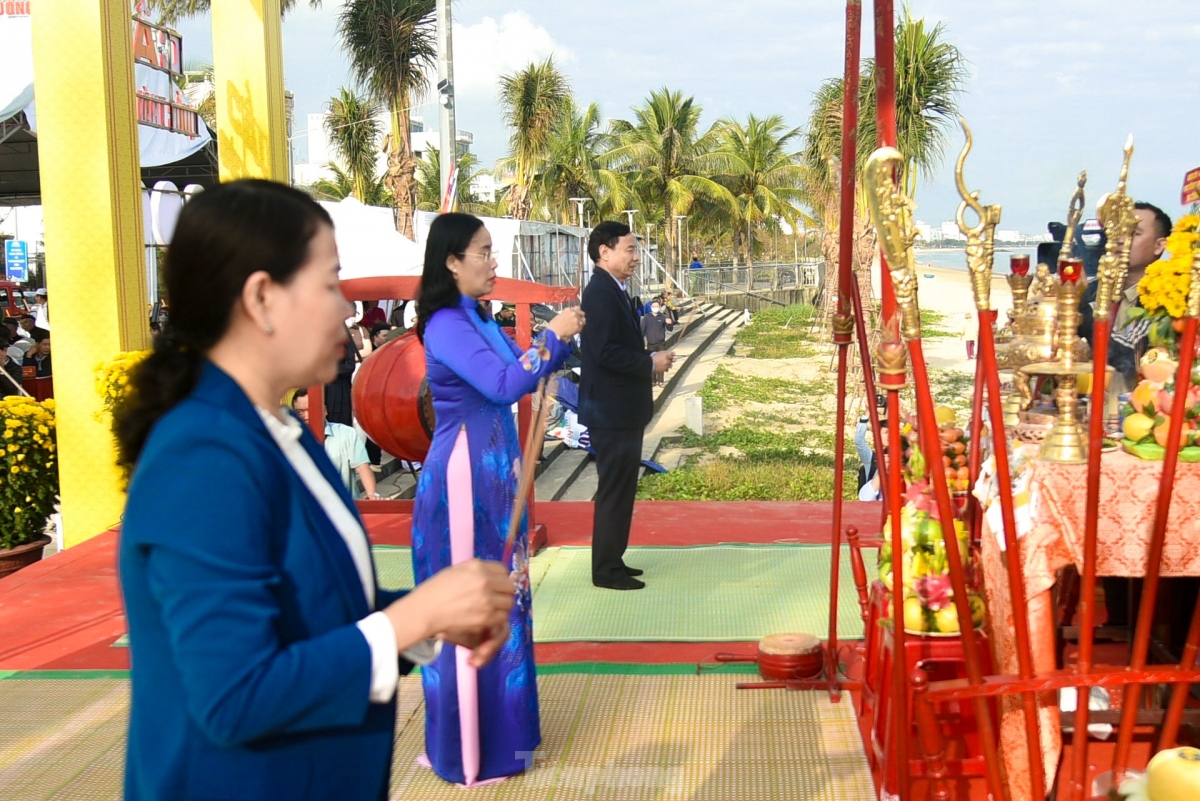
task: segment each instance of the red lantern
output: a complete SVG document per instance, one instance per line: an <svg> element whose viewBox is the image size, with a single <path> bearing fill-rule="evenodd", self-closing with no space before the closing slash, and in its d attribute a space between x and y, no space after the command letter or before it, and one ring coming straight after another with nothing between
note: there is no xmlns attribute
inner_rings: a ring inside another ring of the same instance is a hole
<svg viewBox="0 0 1200 801"><path fill-rule="evenodd" d="M355 378L352 393L352 400L356 418L369 437L384 450L397 457L411 461L423 461L427 455L436 423L432 400L426 377L425 351L413 330L377 348L362 364Z"/></svg>
<svg viewBox="0 0 1200 801"><path fill-rule="evenodd" d="M1077 283L1083 275L1083 264L1082 260L1073 258L1059 260L1058 271L1060 278L1063 282Z"/></svg>
<svg viewBox="0 0 1200 801"><path fill-rule="evenodd" d="M1010 267L1012 274L1020 276L1026 276L1030 268L1030 256L1027 254L1015 254L1010 256Z"/></svg>

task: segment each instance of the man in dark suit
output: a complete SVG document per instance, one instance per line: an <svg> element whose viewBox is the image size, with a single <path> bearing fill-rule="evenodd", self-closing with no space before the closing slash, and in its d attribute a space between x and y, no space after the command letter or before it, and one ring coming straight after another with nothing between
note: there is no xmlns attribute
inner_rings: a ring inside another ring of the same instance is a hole
<svg viewBox="0 0 1200 801"><path fill-rule="evenodd" d="M626 286L638 263L638 244L627 225L610 221L599 224L590 235L588 251L597 268L584 292L581 305L589 323L581 338L580 421L588 427L596 459L599 484L595 498L592 565L594 586L628 591L646 586L635 577L643 571L624 565L623 558L628 542L639 473L644 429L652 417L652 379L672 366L674 351L648 352L644 345L638 317Z"/></svg>

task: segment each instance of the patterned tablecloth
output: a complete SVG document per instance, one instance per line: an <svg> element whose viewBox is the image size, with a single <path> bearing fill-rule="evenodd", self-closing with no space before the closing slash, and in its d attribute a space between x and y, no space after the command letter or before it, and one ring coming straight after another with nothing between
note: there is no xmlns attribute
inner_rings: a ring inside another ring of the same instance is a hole
<svg viewBox="0 0 1200 801"><path fill-rule="evenodd" d="M1054 670L1054 611L1050 594L1058 569L1082 562L1085 515L1087 466L1033 461L1028 466L1028 516L1019 515L1020 560L1028 609L1034 669L1039 672ZM1163 462L1146 461L1122 452L1111 452L1102 455L1097 575L1133 577L1143 576ZM996 670L1008 674L1018 674L1017 650L1013 629L1013 613L996 512L986 515L982 533L982 563L989 616L989 634ZM1200 464L1179 464L1164 549L1162 576L1200 576ZM1024 724L1019 695L1002 698L1000 744L1013 801L1031 801ZM1048 781L1054 776L1061 748L1061 733L1055 693L1039 696L1042 743Z"/></svg>

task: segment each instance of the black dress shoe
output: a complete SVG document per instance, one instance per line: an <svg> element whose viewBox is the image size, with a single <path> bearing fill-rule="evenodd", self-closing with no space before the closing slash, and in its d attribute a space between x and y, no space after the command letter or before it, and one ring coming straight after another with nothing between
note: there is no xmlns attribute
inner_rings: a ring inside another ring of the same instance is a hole
<svg viewBox="0 0 1200 801"><path fill-rule="evenodd" d="M634 577L638 576L643 575L644 571L640 569L630 567L626 565L623 565L624 572L629 576Z"/></svg>
<svg viewBox="0 0 1200 801"><path fill-rule="evenodd" d="M644 582L627 575L623 575L615 578L601 579L593 578L593 584L597 587L616 590L636 590L644 588L646 586Z"/></svg>

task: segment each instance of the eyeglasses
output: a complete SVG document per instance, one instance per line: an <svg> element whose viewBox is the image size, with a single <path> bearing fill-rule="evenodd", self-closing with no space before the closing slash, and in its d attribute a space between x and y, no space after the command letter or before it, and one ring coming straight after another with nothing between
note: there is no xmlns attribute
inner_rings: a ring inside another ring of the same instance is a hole
<svg viewBox="0 0 1200 801"><path fill-rule="evenodd" d="M489 249L481 252L463 252L460 256L465 256L469 255L478 256L482 258L486 261L493 259L495 254Z"/></svg>

